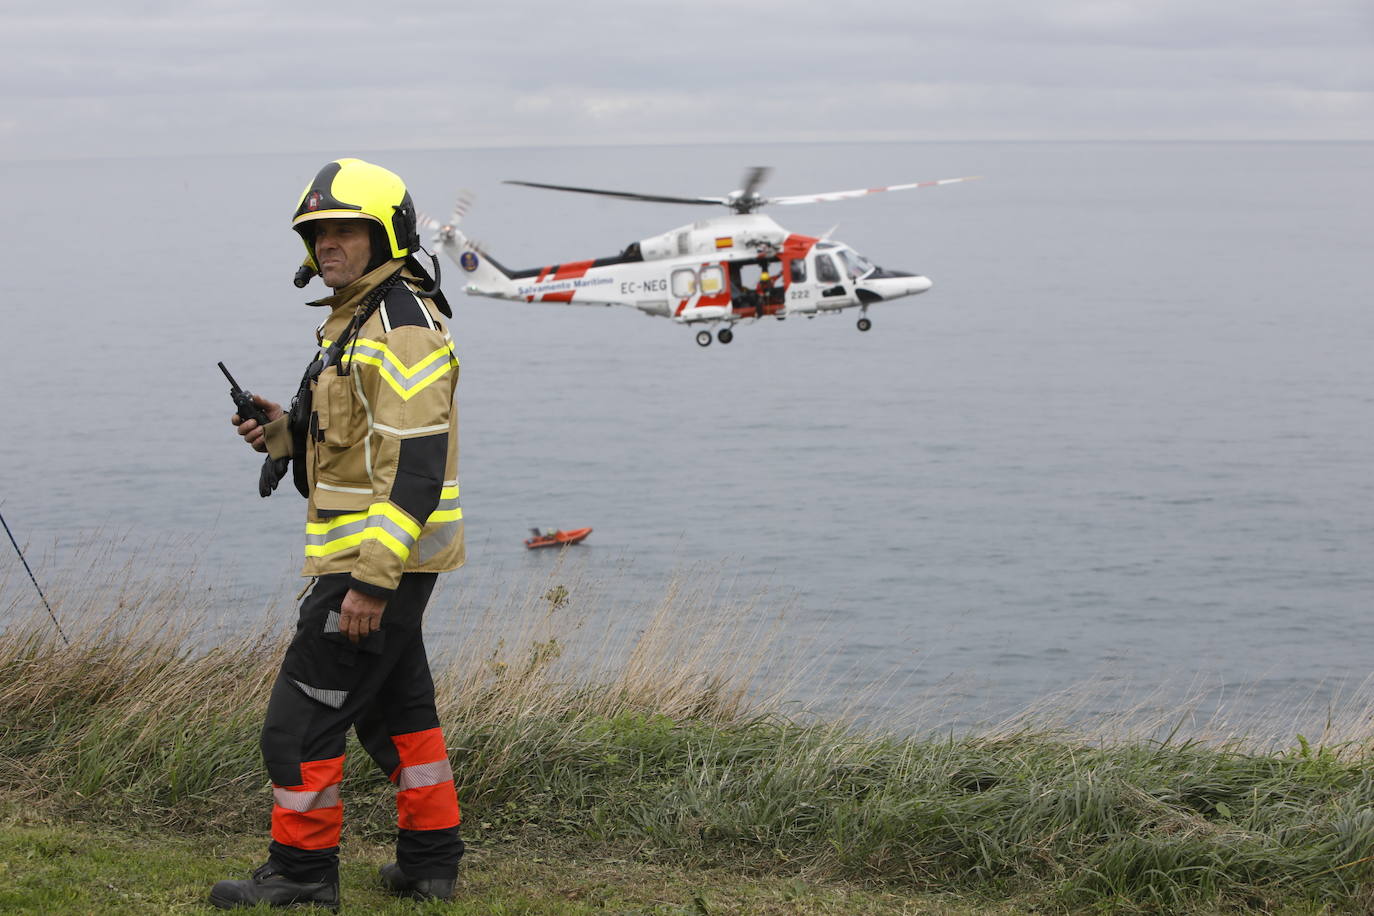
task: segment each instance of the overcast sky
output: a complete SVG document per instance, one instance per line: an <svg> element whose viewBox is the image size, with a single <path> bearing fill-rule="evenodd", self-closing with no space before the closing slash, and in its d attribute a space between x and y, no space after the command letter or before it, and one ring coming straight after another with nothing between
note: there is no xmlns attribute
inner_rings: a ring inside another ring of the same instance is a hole
<svg viewBox="0 0 1374 916"><path fill-rule="evenodd" d="M442 2L300 4L251 0L189 0L134 2L75 0L51 6L0 2L0 159L165 153L290 152L479 146L786 140L1125 139L1374 139L1374 0L801 0L580 1L576 3Z"/></svg>

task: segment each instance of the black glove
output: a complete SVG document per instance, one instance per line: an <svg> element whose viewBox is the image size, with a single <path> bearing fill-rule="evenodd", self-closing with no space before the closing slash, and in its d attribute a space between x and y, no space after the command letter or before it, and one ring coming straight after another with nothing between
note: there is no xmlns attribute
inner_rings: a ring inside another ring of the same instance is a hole
<svg viewBox="0 0 1374 916"><path fill-rule="evenodd" d="M261 467L258 485L258 490L260 497L268 497L277 487L281 479L287 474L290 457L275 458L269 457L265 458Z"/></svg>

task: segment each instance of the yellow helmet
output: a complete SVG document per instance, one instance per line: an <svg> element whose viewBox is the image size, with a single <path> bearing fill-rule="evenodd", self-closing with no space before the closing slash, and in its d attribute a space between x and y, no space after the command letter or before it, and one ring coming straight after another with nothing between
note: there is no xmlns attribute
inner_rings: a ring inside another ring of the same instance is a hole
<svg viewBox="0 0 1374 916"><path fill-rule="evenodd" d="M394 173L380 166L355 158L344 158L332 162L323 167L303 192L293 217L292 226L301 236L307 251L306 265L318 271L309 223L321 219L368 219L378 224L380 232L373 235L379 241L384 238L391 258L405 258L417 249L419 242L414 205L402 179ZM374 260L383 253L374 250Z"/></svg>

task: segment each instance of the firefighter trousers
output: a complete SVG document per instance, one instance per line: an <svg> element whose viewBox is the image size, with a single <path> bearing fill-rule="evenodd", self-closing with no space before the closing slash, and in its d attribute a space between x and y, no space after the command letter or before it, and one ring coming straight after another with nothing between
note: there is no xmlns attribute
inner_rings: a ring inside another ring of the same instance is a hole
<svg viewBox="0 0 1374 916"><path fill-rule="evenodd" d="M261 744L274 795L270 857L284 874L301 881L316 881L337 874L343 808L340 795L347 731L353 726L363 747L397 788L397 862L408 878L454 878L464 848L458 833L460 813L451 769L436 710L434 688L421 630L423 611L437 579L436 574L406 573L384 609L380 630L354 644L339 630L339 612L351 578L346 574L320 576L301 604L299 622L271 693Z"/></svg>

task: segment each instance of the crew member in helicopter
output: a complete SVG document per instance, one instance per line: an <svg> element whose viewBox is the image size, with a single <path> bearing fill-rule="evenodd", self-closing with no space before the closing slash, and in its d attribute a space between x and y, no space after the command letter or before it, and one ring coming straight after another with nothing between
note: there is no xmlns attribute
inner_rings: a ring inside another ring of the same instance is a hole
<svg viewBox="0 0 1374 916"><path fill-rule="evenodd" d="M774 287L773 280L766 266L764 266L755 290L756 298L756 317L763 318L765 306L771 302Z"/></svg>

